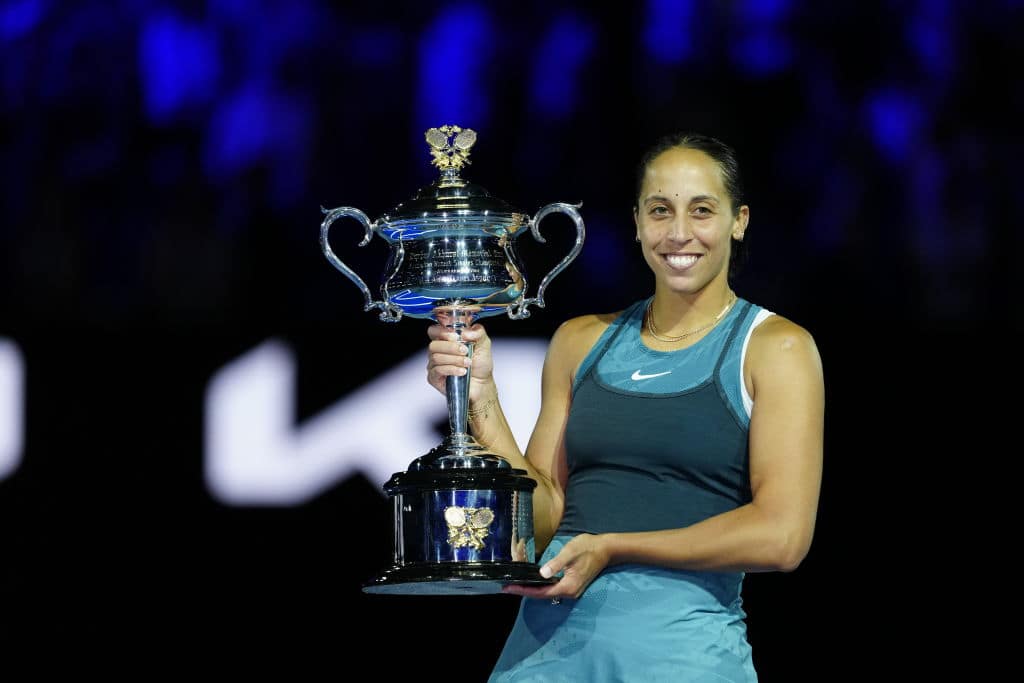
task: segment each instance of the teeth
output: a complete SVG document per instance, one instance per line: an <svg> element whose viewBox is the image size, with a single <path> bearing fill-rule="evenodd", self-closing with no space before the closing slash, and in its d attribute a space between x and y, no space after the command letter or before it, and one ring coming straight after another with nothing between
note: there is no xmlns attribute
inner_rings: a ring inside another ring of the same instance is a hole
<svg viewBox="0 0 1024 683"><path fill-rule="evenodd" d="M671 266L679 268L685 268L695 263L699 256L691 255L665 255L666 260Z"/></svg>

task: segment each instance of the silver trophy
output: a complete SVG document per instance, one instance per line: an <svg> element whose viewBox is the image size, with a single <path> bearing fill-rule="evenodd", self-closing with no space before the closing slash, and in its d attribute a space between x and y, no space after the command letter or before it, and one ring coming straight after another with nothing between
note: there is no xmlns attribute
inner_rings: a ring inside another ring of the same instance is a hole
<svg viewBox="0 0 1024 683"><path fill-rule="evenodd" d="M364 311L379 310L380 321L397 323L403 316L431 319L461 335L463 329L481 318L503 314L514 320L529 317L531 304L543 309L547 285L581 252L585 232L578 204L554 203L544 206L532 218L459 176L477 136L475 131L452 125L427 130L425 137L441 177L372 223L363 211L349 206L322 210L321 247L330 263L359 287L365 298ZM463 376L447 378L446 391L450 431L439 446L412 461L407 471L394 474L382 488L393 502L394 566L363 586L364 592L399 594L497 594L505 584L540 585L555 581L541 577L536 563L532 510L533 479L477 442L467 431L469 371ZM540 282L534 297L527 297L528 280L514 248L517 238L529 231L538 242L545 243L538 226L551 213L565 213L576 223L576 241L570 251ZM335 254L328 241L330 227L339 217L354 217L364 228L363 247L377 234L390 245L390 255L380 282L379 300L362 279Z"/></svg>

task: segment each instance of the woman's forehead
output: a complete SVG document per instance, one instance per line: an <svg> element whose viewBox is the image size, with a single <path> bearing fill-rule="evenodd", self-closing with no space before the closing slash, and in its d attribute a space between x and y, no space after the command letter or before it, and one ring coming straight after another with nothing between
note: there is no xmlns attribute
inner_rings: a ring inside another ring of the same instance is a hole
<svg viewBox="0 0 1024 683"><path fill-rule="evenodd" d="M711 195L719 197L724 196L724 187L720 167L714 159L699 150L672 148L658 156L647 166L642 186L642 197L653 195L669 196L692 195Z"/></svg>

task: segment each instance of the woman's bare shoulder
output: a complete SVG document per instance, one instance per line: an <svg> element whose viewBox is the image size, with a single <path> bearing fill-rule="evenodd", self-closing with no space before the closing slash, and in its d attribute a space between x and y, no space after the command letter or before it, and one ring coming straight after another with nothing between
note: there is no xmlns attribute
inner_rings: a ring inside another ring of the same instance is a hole
<svg viewBox="0 0 1024 683"><path fill-rule="evenodd" d="M567 319L558 326L551 340L552 351L566 354L579 360L586 354L593 345L623 311L610 312L612 313L588 314Z"/></svg>
<svg viewBox="0 0 1024 683"><path fill-rule="evenodd" d="M817 358L818 351L814 337L807 329L787 318L777 314L770 316L754 329L751 335L748 356L753 363L774 363L782 356L797 356L812 360Z"/></svg>
<svg viewBox="0 0 1024 683"><path fill-rule="evenodd" d="M570 318L561 323L552 337L548 352L548 362L551 367L565 373L564 376L571 382L580 364L600 337L624 311L618 311L613 313L589 314Z"/></svg>
<svg viewBox="0 0 1024 683"><path fill-rule="evenodd" d="M751 343L768 343L786 340L794 341L798 339L806 343L813 343L813 338L808 330L791 320L779 314L769 316L753 330L751 337Z"/></svg>
<svg viewBox="0 0 1024 683"><path fill-rule="evenodd" d="M561 323L555 333L554 338L577 343L592 336L594 341L624 312L622 310L610 313L588 314L571 318Z"/></svg>

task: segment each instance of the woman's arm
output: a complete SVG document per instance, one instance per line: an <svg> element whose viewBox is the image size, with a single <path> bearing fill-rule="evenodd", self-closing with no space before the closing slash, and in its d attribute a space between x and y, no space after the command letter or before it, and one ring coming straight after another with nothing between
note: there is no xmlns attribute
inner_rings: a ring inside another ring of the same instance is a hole
<svg viewBox="0 0 1024 683"><path fill-rule="evenodd" d="M516 441L502 409L492 371L489 338L481 325L463 331L463 340L475 343L470 393L470 431L479 442L508 461L513 467L525 470L538 484L532 497L535 536L538 555L548 545L561 520L564 504L564 493L568 474L563 441L569 411L574 373L593 344L614 316L584 316L566 321L554 333L546 354L542 374L542 390L540 411L524 455ZM431 360L428 366L431 383L440 389L445 375L458 373L463 366L464 353L445 332L431 333Z"/></svg>
<svg viewBox="0 0 1024 683"><path fill-rule="evenodd" d="M715 571L790 571L796 568L809 550L815 524L823 462L824 388L821 360L813 339L805 330L780 316L774 316L755 329L748 348L744 373L754 404L749 431L750 471L752 502L684 528L658 531L577 536L541 570L546 576L565 571L564 577L558 584L540 589L515 587L508 591L535 597L581 594L597 574L608 565L635 562L672 568Z"/></svg>

